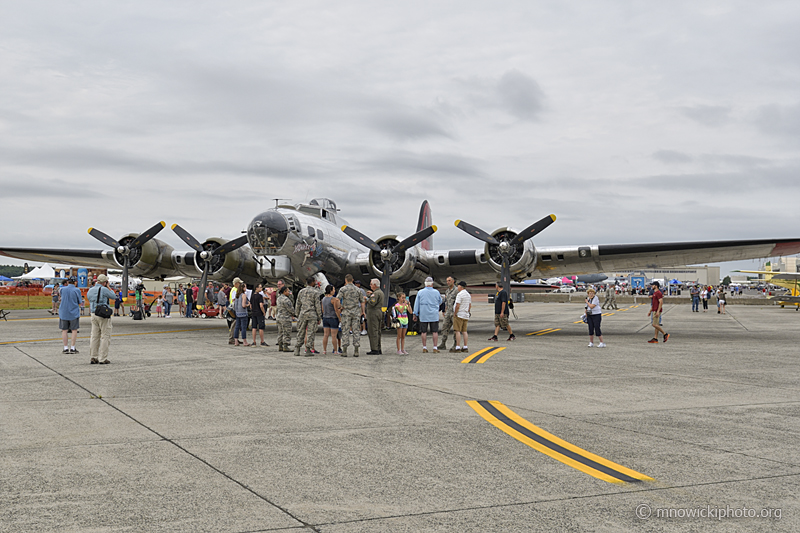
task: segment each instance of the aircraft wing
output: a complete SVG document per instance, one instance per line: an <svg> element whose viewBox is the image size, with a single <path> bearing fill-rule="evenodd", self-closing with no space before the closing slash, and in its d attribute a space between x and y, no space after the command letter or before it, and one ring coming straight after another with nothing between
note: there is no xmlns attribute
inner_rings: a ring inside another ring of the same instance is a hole
<svg viewBox="0 0 800 533"><path fill-rule="evenodd" d="M775 271L758 271L742 270L738 270L734 272L748 273L768 275L772 277L771 280L800 280L800 273L796 273Z"/></svg>
<svg viewBox="0 0 800 533"><path fill-rule="evenodd" d="M538 271L548 276L555 274L559 275L619 271L640 268L668 267L780 256L800 253L800 238L788 239L711 241L605 245L537 248L539 260L537 266Z"/></svg>
<svg viewBox="0 0 800 533"><path fill-rule="evenodd" d="M800 296L781 295L777 295L769 298L769 299L781 302L796 304L800 304Z"/></svg>
<svg viewBox="0 0 800 533"><path fill-rule="evenodd" d="M558 277L574 275L679 266L800 254L800 238L790 239L709 241L632 244L535 247L535 263L513 266L512 279L516 280ZM449 274L473 284L492 283L499 278L499 272L491 267L485 258L484 250L473 250L430 251L423 261L436 279L443 279Z"/></svg>
<svg viewBox="0 0 800 533"><path fill-rule="evenodd" d="M53 263L59 263L80 266L88 266L102 268L119 268L119 264L115 261L113 251L109 250L67 249L18 248L5 247L0 249L0 256L5 256L30 261Z"/></svg>

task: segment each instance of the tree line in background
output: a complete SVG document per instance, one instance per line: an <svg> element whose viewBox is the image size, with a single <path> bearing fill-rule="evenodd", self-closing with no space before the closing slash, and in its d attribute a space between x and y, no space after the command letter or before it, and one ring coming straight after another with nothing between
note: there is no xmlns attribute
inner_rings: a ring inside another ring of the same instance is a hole
<svg viewBox="0 0 800 533"><path fill-rule="evenodd" d="M8 277L13 277L22 275L24 270L22 266L4 265L0 265L0 275Z"/></svg>

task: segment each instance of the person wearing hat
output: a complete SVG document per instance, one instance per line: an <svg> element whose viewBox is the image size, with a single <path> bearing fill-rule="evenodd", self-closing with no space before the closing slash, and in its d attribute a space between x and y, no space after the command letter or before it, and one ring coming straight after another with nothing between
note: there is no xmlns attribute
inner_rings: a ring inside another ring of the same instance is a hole
<svg viewBox="0 0 800 533"><path fill-rule="evenodd" d="M458 292L455 299L453 324L454 334L456 341L456 346L450 349L450 352L460 353L468 353L468 339L467 326L471 313L471 296L466 289L467 284L463 280L458 282L457 287Z"/></svg>
<svg viewBox="0 0 800 533"><path fill-rule="evenodd" d="M433 277L427 277L425 281L425 288L418 291L414 305L414 320L420 320L420 331L422 339L422 353L428 353L427 344L427 333L430 331L433 337L433 353L439 353L438 344L439 309L442 301L442 297L438 290L433 288Z"/></svg>
<svg viewBox="0 0 800 533"><path fill-rule="evenodd" d="M365 337L368 333L366 326L367 324L366 312L362 317L361 322L361 330L360 335ZM367 300L367 295L366 291L362 286L361 280L356 279L354 282L355 287L360 291L365 301Z"/></svg>
<svg viewBox="0 0 800 533"><path fill-rule="evenodd" d="M108 287L108 277L104 274L97 276L97 282L87 293L87 299L90 304L90 309L92 326L90 346L90 364L109 364L108 354L112 328L111 318L103 318L94 314L99 304L107 304L110 299L116 299L116 295Z"/></svg>
<svg viewBox="0 0 800 533"><path fill-rule="evenodd" d="M59 327L62 331L63 346L63 353L68 353L75 354L79 353L75 345L79 328L79 321L81 312L82 296L80 290L75 286L76 282L76 278L72 275L63 284L61 291L61 299L58 310L59 318ZM69 338L69 334L71 334L71 344L68 344Z"/></svg>

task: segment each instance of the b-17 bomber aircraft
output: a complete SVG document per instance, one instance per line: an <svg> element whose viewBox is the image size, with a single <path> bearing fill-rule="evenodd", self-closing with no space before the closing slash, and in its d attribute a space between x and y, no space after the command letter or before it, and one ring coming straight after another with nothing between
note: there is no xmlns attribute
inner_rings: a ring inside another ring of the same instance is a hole
<svg viewBox="0 0 800 533"><path fill-rule="evenodd" d="M455 222L457 227L485 243L482 248L443 250L434 250L432 236L437 228L431 224L431 210L427 201L423 201L415 233L407 238L389 234L373 240L350 226L340 215L335 203L328 198L316 198L307 203L278 205L255 216L247 227L246 234L232 240L212 236L201 242L176 223L171 228L190 249L178 250L155 237L167 224L160 222L142 234L127 234L117 240L94 228L88 229L91 235L106 245L104 249L60 249L0 247L0 255L32 261L57 262L105 268L122 268L124 287L129 275L159 279L179 275L200 279L203 287L207 280L229 282L237 276L250 285L261 282L272 283L282 280L290 284L302 285L312 276L323 285L343 285L346 273L365 282L374 277L381 278L381 288L387 296L390 288L408 291L421 287L429 275L439 287L450 275L469 284L491 284L500 279L507 291L511 281L588 274L642 268L664 267L800 254L800 238L778 239L535 247L532 239L556 220L555 215L548 215L520 231L503 226L490 233L461 220Z"/></svg>

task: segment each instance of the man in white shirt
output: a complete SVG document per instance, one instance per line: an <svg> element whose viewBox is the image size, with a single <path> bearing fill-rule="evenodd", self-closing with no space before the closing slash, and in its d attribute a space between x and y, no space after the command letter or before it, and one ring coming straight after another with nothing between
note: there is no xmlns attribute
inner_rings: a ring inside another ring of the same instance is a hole
<svg viewBox="0 0 800 533"><path fill-rule="evenodd" d="M460 281L457 286L458 291L455 300L453 324L453 328L456 340L456 346L449 351L455 352L468 353L468 340L467 327L470 316L471 304L471 296L466 289L466 282ZM462 335L463 337L463 345L462 342Z"/></svg>

